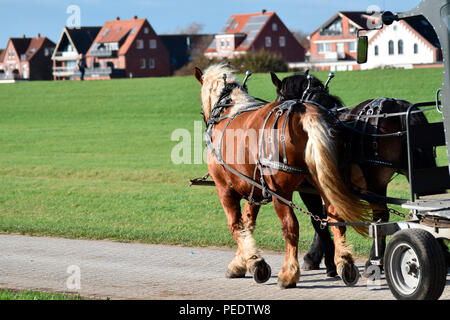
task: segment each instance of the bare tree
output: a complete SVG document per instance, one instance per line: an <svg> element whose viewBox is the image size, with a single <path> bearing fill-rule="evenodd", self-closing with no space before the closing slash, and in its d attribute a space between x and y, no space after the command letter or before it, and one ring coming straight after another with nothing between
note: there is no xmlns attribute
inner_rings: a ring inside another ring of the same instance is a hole
<svg viewBox="0 0 450 320"><path fill-rule="evenodd" d="M291 30L292 33L297 40L304 48L308 48L310 47L309 34L306 33L300 30Z"/></svg>
<svg viewBox="0 0 450 320"><path fill-rule="evenodd" d="M204 26L205 25L195 22L193 22L184 27L177 26L174 32L176 34L198 34L203 30Z"/></svg>

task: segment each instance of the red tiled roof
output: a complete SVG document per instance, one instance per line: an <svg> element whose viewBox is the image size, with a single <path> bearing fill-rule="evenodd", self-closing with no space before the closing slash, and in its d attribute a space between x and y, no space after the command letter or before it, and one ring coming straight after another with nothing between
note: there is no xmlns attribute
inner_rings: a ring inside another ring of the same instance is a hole
<svg viewBox="0 0 450 320"><path fill-rule="evenodd" d="M9 38L20 58L23 54L26 60L31 60L42 47L46 42L54 46L56 45L46 37L40 37L33 38ZM4 56L0 56L1 60Z"/></svg>
<svg viewBox="0 0 450 320"><path fill-rule="evenodd" d="M258 16L262 15L262 13L252 13L248 14L235 14L230 17L230 19L234 19L232 21L225 32L228 34L231 34L240 33L245 26L247 24L251 17ZM275 14L275 12L264 12L264 15L269 16L271 16ZM232 27L235 26L234 28Z"/></svg>
<svg viewBox="0 0 450 320"><path fill-rule="evenodd" d="M122 54L128 51L129 48L133 42L141 28L147 20L143 18L141 19L117 20L107 21L103 26L95 38L94 43L104 43L119 42L125 38L124 42L119 49L119 54ZM133 35L130 33L134 29Z"/></svg>

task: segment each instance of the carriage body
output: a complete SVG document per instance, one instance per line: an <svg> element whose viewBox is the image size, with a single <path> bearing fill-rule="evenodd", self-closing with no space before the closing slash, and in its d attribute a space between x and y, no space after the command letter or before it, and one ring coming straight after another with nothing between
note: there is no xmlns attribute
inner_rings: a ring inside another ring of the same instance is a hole
<svg viewBox="0 0 450 320"><path fill-rule="evenodd" d="M410 186L410 199L402 203L403 208L410 210L410 220L398 222L372 223L369 227L369 235L375 239L381 236L393 235L387 246L384 256L377 256L372 262L380 265L383 258L388 284L395 297L399 299L438 299L442 293L446 283L447 263L448 258L442 245L438 241L442 239L450 240L450 193L443 193L437 190L450 189L450 161L447 166L416 170L414 165L412 151L415 147L432 146L445 146L448 159L450 159L450 0L422 0L417 7L407 12L394 15L387 11L382 16L383 24L389 25L398 20L406 20L424 16L433 27L440 41L443 57L444 67L442 88L436 92L436 101L415 104L411 106L405 116L407 121L408 171ZM434 106L442 115L442 122L434 123L419 127L412 126L410 121L411 111L415 107ZM366 52L358 52L359 62L364 63L367 50L367 42L362 41L361 49Z"/></svg>

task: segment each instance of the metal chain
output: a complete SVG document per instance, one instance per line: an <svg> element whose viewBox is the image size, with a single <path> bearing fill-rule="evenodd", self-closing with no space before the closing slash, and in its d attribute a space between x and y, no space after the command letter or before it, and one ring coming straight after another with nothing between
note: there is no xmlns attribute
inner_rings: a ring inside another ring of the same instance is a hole
<svg viewBox="0 0 450 320"><path fill-rule="evenodd" d="M329 219L323 219L321 218L317 215L315 215L309 211L306 210L301 208L296 205L291 201L290 200L289 206L293 209L305 214L317 222L320 222L320 227L321 229L325 229L326 228L329 221L327 220Z"/></svg>
<svg viewBox="0 0 450 320"><path fill-rule="evenodd" d="M407 218L408 216L408 215L397 210L392 208L388 208L388 210L389 214L393 214L399 216L403 218Z"/></svg>

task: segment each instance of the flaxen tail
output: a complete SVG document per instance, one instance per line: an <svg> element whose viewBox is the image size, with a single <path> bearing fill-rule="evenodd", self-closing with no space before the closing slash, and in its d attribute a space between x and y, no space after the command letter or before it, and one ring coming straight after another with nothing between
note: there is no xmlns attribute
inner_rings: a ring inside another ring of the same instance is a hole
<svg viewBox="0 0 450 320"><path fill-rule="evenodd" d="M305 152L305 160L311 175L322 192L334 208L336 216L346 222L363 222L370 221L371 217L369 207L353 194L342 178L338 166L338 156L336 144L330 133L330 127L325 118L315 108L307 107L308 111L302 115L301 121L303 128L308 134L308 140ZM359 234L367 235L367 228L363 226L356 226L355 229Z"/></svg>

